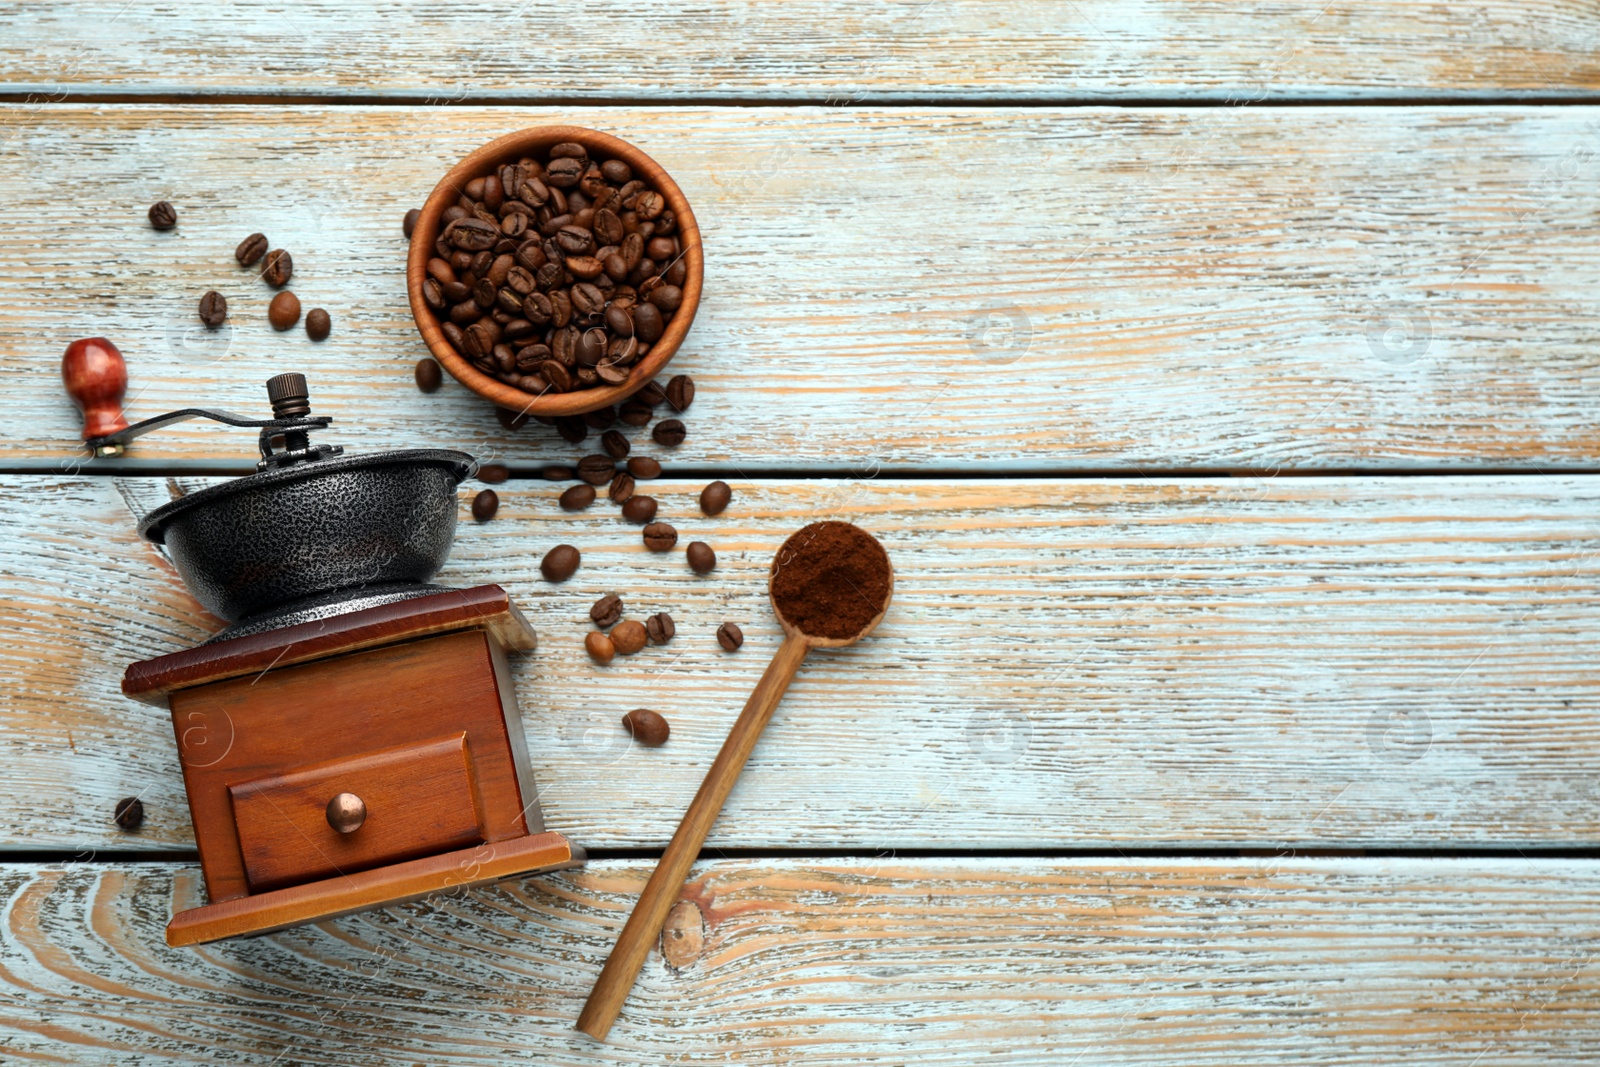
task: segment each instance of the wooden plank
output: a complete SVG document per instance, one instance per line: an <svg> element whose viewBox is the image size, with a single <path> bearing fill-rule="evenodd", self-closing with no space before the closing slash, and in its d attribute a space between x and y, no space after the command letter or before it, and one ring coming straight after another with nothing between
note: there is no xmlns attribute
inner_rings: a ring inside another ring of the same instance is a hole
<svg viewBox="0 0 1600 1067"><path fill-rule="evenodd" d="M0 464L52 470L71 462L79 423L61 388L55 361L73 335L107 334L133 362L132 413L141 417L199 402L264 413L263 380L288 368L309 373L314 407L338 420L328 439L358 448L446 444L528 465L576 454L544 426L508 435L483 403L455 384L430 397L412 387L412 364L426 352L404 302L401 218L453 160L497 132L557 120L600 126L635 140L672 170L702 218L708 248L707 297L673 372L690 372L701 386L676 463L745 471L959 469L1019 472L1436 468L1590 469L1600 451L1595 336L1600 267L1592 248L1600 110L1560 109L849 110L136 107L10 107L0 172L0 365L10 402ZM230 258L237 240L257 229L294 253L301 301L332 309L335 334L320 346L266 326L267 290ZM206 460L248 465L251 435L191 422L139 441L134 454L153 464ZM69 237L40 228L38 209L60 175L93 175L96 205ZM230 299L231 330L210 334L196 324L196 300L214 286ZM145 223L145 206L163 196L179 206L179 229L158 234Z"/></svg>
<svg viewBox="0 0 1600 1067"><path fill-rule="evenodd" d="M780 638L763 595L769 559L787 534L819 515L847 515L882 536L897 570L895 602L881 629L854 649L814 656L788 693L711 836L712 847L1108 847L1112 845L1311 846L1592 845L1600 840L1594 768L1600 761L1599 478L1475 476L1468 478L737 482L731 508L714 521L697 514L698 483L649 483L684 542L706 539L720 555L713 576L693 576L678 553L654 556L606 502L573 516L557 507L558 486L515 481L500 486L500 517L483 526L464 519L442 582L463 587L499 581L541 635L539 650L512 662L546 825L591 848L662 846ZM7 755L0 842L24 848L188 848L189 827L168 715L119 695L125 663L196 643L218 625L204 617L154 548L135 541L133 516L167 499L163 479L0 478L0 627L0 728ZM679 631L673 643L595 667L581 651L592 601L615 591L633 619L669 610ZM619 717L643 705L669 717L673 737L662 749L631 749ZM582 568L561 586L539 577L539 556L560 542L582 546ZM121 834L109 820L117 797L142 793L149 819L141 835ZM725 654L712 635L725 619L744 627L745 648Z"/></svg>
<svg viewBox="0 0 1600 1067"><path fill-rule="evenodd" d="M192 949L166 949L160 932L172 903L193 900L198 872L165 865L0 868L8 925L0 950L0 1042L10 1062L392 1064L540 1063L877 1065L1002 1063L1024 1067L1076 1064L1590 1064L1600 1037L1600 872L1592 861L1319 859L1269 858L1236 861L852 860L725 861L700 866L676 917L671 966L655 950L604 1050L571 1028L581 1001L649 868L645 861L591 862L585 869L470 891L271 936Z"/></svg>
<svg viewBox="0 0 1600 1067"><path fill-rule="evenodd" d="M0 8L8 32L0 52L0 82L9 92L240 95L545 100L734 98L767 100L1108 99L1187 97L1243 101L1348 96L1563 96L1594 93L1596 14L1590 6L1556 0L1494 0L1462 6L1386 1L1339 6L1320 0L1264 5L1153 0L1135 5L1104 0L1051 3L905 0L844 5L813 0L721 0L691 7L610 0L581 8L540 0L508 6L474 0L442 5L403 0L374 9L351 0L284 6L256 2L145 8L114 0L45 5L9 3Z"/></svg>

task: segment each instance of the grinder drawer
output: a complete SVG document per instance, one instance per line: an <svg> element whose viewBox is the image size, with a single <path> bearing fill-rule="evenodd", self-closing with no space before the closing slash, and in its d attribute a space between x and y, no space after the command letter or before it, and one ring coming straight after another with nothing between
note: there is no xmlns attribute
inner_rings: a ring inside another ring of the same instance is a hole
<svg viewBox="0 0 1600 1067"><path fill-rule="evenodd" d="M228 785L246 876L252 893L350 873L393 862L469 846L484 840L481 809L464 732L451 736L338 759ZM328 802L339 794L353 794L365 808L365 817L354 831L341 832L329 823Z"/></svg>

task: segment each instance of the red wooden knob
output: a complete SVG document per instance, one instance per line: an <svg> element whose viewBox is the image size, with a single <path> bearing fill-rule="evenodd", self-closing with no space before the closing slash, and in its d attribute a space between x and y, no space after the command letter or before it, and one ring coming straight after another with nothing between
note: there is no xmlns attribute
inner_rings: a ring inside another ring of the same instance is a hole
<svg viewBox="0 0 1600 1067"><path fill-rule="evenodd" d="M62 375L67 391L84 415L83 437L87 439L118 432L129 425L122 412L122 402L127 386L127 370L123 356L112 342L104 338L86 338L74 341L68 346L62 361Z"/></svg>

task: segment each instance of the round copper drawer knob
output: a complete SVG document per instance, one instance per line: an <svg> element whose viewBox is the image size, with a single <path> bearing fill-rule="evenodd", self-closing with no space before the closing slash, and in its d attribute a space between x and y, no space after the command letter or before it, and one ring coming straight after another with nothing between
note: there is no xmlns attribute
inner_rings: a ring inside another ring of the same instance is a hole
<svg viewBox="0 0 1600 1067"><path fill-rule="evenodd" d="M326 810L328 824L339 833L347 834L358 830L363 824L367 815L366 805L359 796L348 792L340 792L329 801Z"/></svg>

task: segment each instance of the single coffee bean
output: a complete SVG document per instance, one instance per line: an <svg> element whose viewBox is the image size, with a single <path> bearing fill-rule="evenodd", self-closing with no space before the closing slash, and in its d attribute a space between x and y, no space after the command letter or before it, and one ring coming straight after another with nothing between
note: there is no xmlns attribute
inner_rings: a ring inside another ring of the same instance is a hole
<svg viewBox="0 0 1600 1067"><path fill-rule="evenodd" d="M592 454L583 457L577 464L577 471L580 478L592 485L598 486L609 482L614 475L615 464L612 458L603 454Z"/></svg>
<svg viewBox="0 0 1600 1067"><path fill-rule="evenodd" d="M587 425L592 429L602 431L606 430L616 422L616 411L615 406L608 406L584 413L583 417ZM604 442L602 438L602 447L604 447Z"/></svg>
<svg viewBox="0 0 1600 1067"><path fill-rule="evenodd" d="M621 513L624 519L635 524L646 524L652 522L656 514L658 505L656 500L649 496L636 493L623 504Z"/></svg>
<svg viewBox="0 0 1600 1067"><path fill-rule="evenodd" d="M649 423L653 415L651 408L635 398L631 398L622 404L619 410L619 418L624 424L636 427L641 427Z"/></svg>
<svg viewBox="0 0 1600 1067"><path fill-rule="evenodd" d="M736 624L729 622L723 622L716 632L716 637L719 644L725 651L736 651L742 646L744 638L741 630Z"/></svg>
<svg viewBox="0 0 1600 1067"><path fill-rule="evenodd" d="M442 370L439 364L431 358L425 357L417 362L414 374L417 386L423 393L431 393L437 391L442 383Z"/></svg>
<svg viewBox="0 0 1600 1067"><path fill-rule="evenodd" d="M635 489L635 482L633 477L625 471L620 471L614 475L608 489L608 497L613 503L622 504L633 496Z"/></svg>
<svg viewBox="0 0 1600 1067"><path fill-rule="evenodd" d="M647 642L647 632L644 625L632 619L618 623L612 630L610 635L618 654L631 655L643 649Z"/></svg>
<svg viewBox="0 0 1600 1067"><path fill-rule="evenodd" d="M556 426L559 435L570 444L580 444L588 437L588 428L582 417L566 416L557 419Z"/></svg>
<svg viewBox="0 0 1600 1067"><path fill-rule="evenodd" d="M478 480L488 484L500 484L508 480L510 474L509 469L505 464L495 463L480 465L477 474Z"/></svg>
<svg viewBox="0 0 1600 1067"><path fill-rule="evenodd" d="M253 265L265 255L269 247L268 239L261 233L253 233L240 242L235 251L235 257L241 266L248 267Z"/></svg>
<svg viewBox="0 0 1600 1067"><path fill-rule="evenodd" d="M571 545L561 544L551 549L543 558L540 565L541 572L546 579L552 582L560 582L566 580L578 569L581 559L579 550Z"/></svg>
<svg viewBox="0 0 1600 1067"><path fill-rule="evenodd" d="M620 160L607 160L601 164L600 169L605 180L619 186L627 184L632 178L632 171L628 164Z"/></svg>
<svg viewBox="0 0 1600 1067"><path fill-rule="evenodd" d="M577 184L586 168L580 160L573 158L554 158L546 169L545 180L549 186L563 190L573 187Z"/></svg>
<svg viewBox="0 0 1600 1067"><path fill-rule="evenodd" d="M226 319L227 309L226 300L219 292L212 290L204 294L199 301L199 318L208 329L215 329L221 326Z"/></svg>
<svg viewBox="0 0 1600 1067"><path fill-rule="evenodd" d="M609 663L614 657L615 649L612 639L602 632L591 632L585 636L585 649L594 661L601 664Z"/></svg>
<svg viewBox="0 0 1600 1067"><path fill-rule="evenodd" d="M473 216L458 219L447 226L443 235L450 245L463 251L474 253L491 249L501 237L501 229L494 224L477 217Z"/></svg>
<svg viewBox="0 0 1600 1067"><path fill-rule="evenodd" d="M177 224L177 216L173 205L166 201L159 201L151 206L148 211L148 219L153 228L164 231L172 229Z"/></svg>
<svg viewBox="0 0 1600 1067"><path fill-rule="evenodd" d="M405 237L409 239L412 235L421 213L420 209L413 208L407 211L403 220L403 232Z"/></svg>
<svg viewBox="0 0 1600 1067"><path fill-rule="evenodd" d="M686 436L686 431L683 423L676 419L667 419L657 424L652 431L652 437L658 444L671 447L682 443Z"/></svg>
<svg viewBox="0 0 1600 1067"><path fill-rule="evenodd" d="M575 475L571 468L563 465L546 465L541 470L541 476L547 480L554 481L571 481Z"/></svg>
<svg viewBox="0 0 1600 1067"><path fill-rule="evenodd" d="M634 395L634 399L638 400L651 407L659 406L666 398L665 389L655 381L650 381Z"/></svg>
<svg viewBox="0 0 1600 1067"><path fill-rule="evenodd" d="M144 807L141 800L136 797L128 797L120 800L116 803L114 810L114 819L117 825L122 829L130 832L138 830L141 826L144 818Z"/></svg>
<svg viewBox="0 0 1600 1067"><path fill-rule="evenodd" d="M678 375L670 379L665 391L665 397L668 404L676 411L682 413L691 405L695 395L695 387L692 378L686 375Z"/></svg>
<svg viewBox="0 0 1600 1067"><path fill-rule="evenodd" d="M586 509L594 502L597 494L595 487L586 483L582 483L570 487L562 493L559 499L560 506L567 511L578 511Z"/></svg>
<svg viewBox="0 0 1600 1067"><path fill-rule="evenodd" d="M648 480L656 478L661 474L662 468L660 463L652 457L639 456L629 459L627 464L628 470L635 478Z"/></svg>
<svg viewBox="0 0 1600 1067"><path fill-rule="evenodd" d="M601 444L605 452L615 460L620 460L626 457L630 450L630 445L627 439L619 432L615 430L608 430L602 435Z"/></svg>
<svg viewBox="0 0 1600 1067"><path fill-rule="evenodd" d="M495 412L497 420L503 428L512 431L520 430L528 422L529 416L525 411L519 411L505 408L497 407Z"/></svg>
<svg viewBox="0 0 1600 1067"><path fill-rule="evenodd" d="M590 610L590 616L595 625L603 629L609 628L621 618L624 606L621 598L613 594L609 594L597 600Z"/></svg>
<svg viewBox="0 0 1600 1067"><path fill-rule="evenodd" d="M275 288L281 288L290 281L293 271L292 256L285 249L273 249L266 254L265 263L261 276L268 284Z"/></svg>
<svg viewBox="0 0 1600 1067"><path fill-rule="evenodd" d="M708 516L720 515L725 509L731 500L731 489L726 482L718 480L707 485L700 495L700 506L703 513Z"/></svg>
<svg viewBox="0 0 1600 1067"><path fill-rule="evenodd" d="M675 634L675 624L669 614L662 612L650 616L646 621L646 629L651 642L658 645L667 644Z"/></svg>
<svg viewBox="0 0 1600 1067"><path fill-rule="evenodd" d="M665 326L660 310L653 304L648 302L634 306L632 314L634 329L633 333L642 344L653 344L664 334Z"/></svg>
<svg viewBox="0 0 1600 1067"><path fill-rule="evenodd" d="M681 306L682 298L682 292L679 287L671 285L661 285L651 291L648 298L649 302L665 313L675 312Z"/></svg>
<svg viewBox="0 0 1600 1067"><path fill-rule="evenodd" d="M485 522L493 518L497 512L499 503L498 496L493 489L483 489L474 498L471 507L473 518L479 522Z"/></svg>
<svg viewBox="0 0 1600 1067"><path fill-rule="evenodd" d="M299 321L301 312L301 304L293 292L285 291L276 295L269 304L268 316L271 326L278 331L287 331Z"/></svg>
<svg viewBox="0 0 1600 1067"><path fill-rule="evenodd" d="M691 569L698 574L707 574L716 568L716 557L712 548L705 542L696 541L690 543L686 550L686 559Z"/></svg>
<svg viewBox="0 0 1600 1067"><path fill-rule="evenodd" d="M670 728L666 719L655 711L640 708L631 711L622 716L622 723L634 740L647 747L657 747L665 743L669 738Z"/></svg>
<svg viewBox="0 0 1600 1067"><path fill-rule="evenodd" d="M664 552L670 550L677 542L677 531L669 524L662 522L651 522L643 529L643 539L646 546L651 552Z"/></svg>
<svg viewBox="0 0 1600 1067"><path fill-rule="evenodd" d="M650 239L646 245L646 256L658 262L669 262L677 252L676 244L671 238L658 236Z"/></svg>
<svg viewBox="0 0 1600 1067"><path fill-rule="evenodd" d="M325 309L315 308L307 314L305 324L306 331L311 340L315 342L323 341L329 336L331 329L331 317Z"/></svg>

